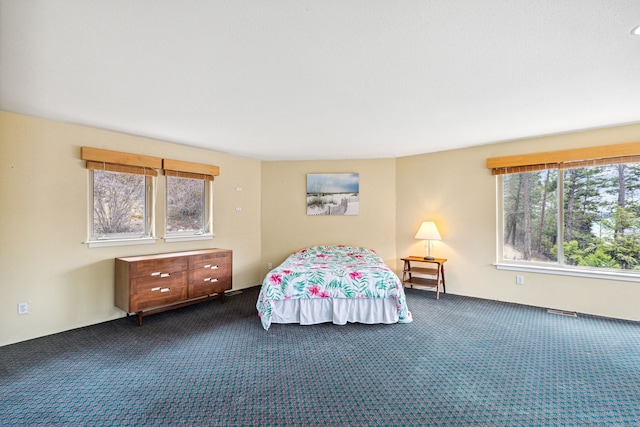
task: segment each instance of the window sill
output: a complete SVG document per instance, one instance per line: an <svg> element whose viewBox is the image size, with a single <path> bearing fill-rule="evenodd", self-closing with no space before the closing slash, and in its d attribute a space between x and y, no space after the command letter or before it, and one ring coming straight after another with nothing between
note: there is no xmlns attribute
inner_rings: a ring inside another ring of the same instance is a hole
<svg viewBox="0 0 640 427"><path fill-rule="evenodd" d="M212 240L215 235L211 233L206 234L194 235L188 235L166 236L164 237L164 241L168 243L173 242L197 241L204 240Z"/></svg>
<svg viewBox="0 0 640 427"><path fill-rule="evenodd" d="M146 244L155 244L157 239L150 237L145 237L141 238L121 239L90 240L85 242L88 248L108 247L117 246L139 245Z"/></svg>
<svg viewBox="0 0 640 427"><path fill-rule="evenodd" d="M535 265L510 264L496 263L493 265L499 270L503 270L520 271L536 273L559 275L591 278L612 280L636 282L640 282L640 272L636 273L620 271L620 272L608 270L604 271L599 271L575 268L569 268Z"/></svg>

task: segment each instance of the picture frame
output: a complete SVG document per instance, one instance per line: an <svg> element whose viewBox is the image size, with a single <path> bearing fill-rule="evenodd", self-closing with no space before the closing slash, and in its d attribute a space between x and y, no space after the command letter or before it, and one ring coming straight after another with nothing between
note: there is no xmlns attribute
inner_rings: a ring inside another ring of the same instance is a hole
<svg viewBox="0 0 640 427"><path fill-rule="evenodd" d="M307 215L312 216L337 215L359 215L359 173L319 174L312 174L307 174L307 186L306 203Z"/></svg>

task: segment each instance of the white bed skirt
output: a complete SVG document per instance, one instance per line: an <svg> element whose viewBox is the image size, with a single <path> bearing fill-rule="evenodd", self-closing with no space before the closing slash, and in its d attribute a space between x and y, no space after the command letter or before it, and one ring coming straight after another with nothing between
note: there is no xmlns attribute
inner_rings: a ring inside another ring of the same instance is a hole
<svg viewBox="0 0 640 427"><path fill-rule="evenodd" d="M348 322L355 323L376 324L381 323L388 324L397 323L399 319L397 305L395 296L386 298L362 298L354 299L336 298L290 299L286 300L272 301L272 323L296 323L307 325L331 322L342 326Z"/></svg>

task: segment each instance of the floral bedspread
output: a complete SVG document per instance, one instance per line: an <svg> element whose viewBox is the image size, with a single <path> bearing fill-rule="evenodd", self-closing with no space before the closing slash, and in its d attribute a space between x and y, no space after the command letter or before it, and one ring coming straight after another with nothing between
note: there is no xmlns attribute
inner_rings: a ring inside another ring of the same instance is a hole
<svg viewBox="0 0 640 427"><path fill-rule="evenodd" d="M403 285L395 273L385 265L381 258L371 249L341 245L337 246L316 246L303 249L291 255L279 266L270 271L264 278L256 306L264 329L268 330L271 323L272 301L291 299L324 298L380 298L395 297L400 323L408 323L412 321L411 314L408 310Z"/></svg>

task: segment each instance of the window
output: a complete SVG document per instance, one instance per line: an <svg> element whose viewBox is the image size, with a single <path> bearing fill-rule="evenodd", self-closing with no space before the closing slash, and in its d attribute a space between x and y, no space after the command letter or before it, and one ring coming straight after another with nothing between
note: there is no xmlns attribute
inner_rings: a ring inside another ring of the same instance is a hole
<svg viewBox="0 0 640 427"><path fill-rule="evenodd" d="M577 266L607 268L629 270L640 270L640 163L624 163L599 167L587 167L565 170L563 175L564 189L564 229L563 248L565 264Z"/></svg>
<svg viewBox="0 0 640 427"><path fill-rule="evenodd" d="M539 172L526 172L506 175L502 175L502 217L503 231L502 248L503 258L507 260L523 261L557 262L557 251L553 251L557 242L558 214L557 170L546 170Z"/></svg>
<svg viewBox="0 0 640 427"><path fill-rule="evenodd" d="M218 166L214 166L164 159L163 163L166 179L166 228L165 241L176 241L200 239L209 239L213 237L212 228L212 183L215 175L219 174Z"/></svg>
<svg viewBox="0 0 640 427"><path fill-rule="evenodd" d="M165 169L166 194L165 241L212 239L213 185L214 176L219 176L219 166L200 164L86 147L81 147L81 158L87 161L86 166L90 173L90 195L87 245L91 247L147 243L155 243L155 197L157 169Z"/></svg>
<svg viewBox="0 0 640 427"><path fill-rule="evenodd" d="M610 271L640 271L640 156L627 156L584 161L572 160L494 170L500 187L499 257L503 262L522 265L552 265L572 269L604 269Z"/></svg>
<svg viewBox="0 0 640 427"><path fill-rule="evenodd" d="M111 151L82 146L81 158L86 161L86 166L89 171L90 190L89 195L88 236L87 243L89 247L96 247L129 244L154 243L155 183L157 173L156 169L161 169L162 159L153 157Z"/></svg>
<svg viewBox="0 0 640 427"><path fill-rule="evenodd" d="M152 186L151 178L142 175L102 170L92 170L92 212L90 240L98 240L151 237L152 222L150 204L150 192L146 190Z"/></svg>
<svg viewBox="0 0 640 427"><path fill-rule="evenodd" d="M167 175L166 178L166 237L204 236L210 233L210 211L209 207L210 203L210 186L209 182L203 179L197 179Z"/></svg>

